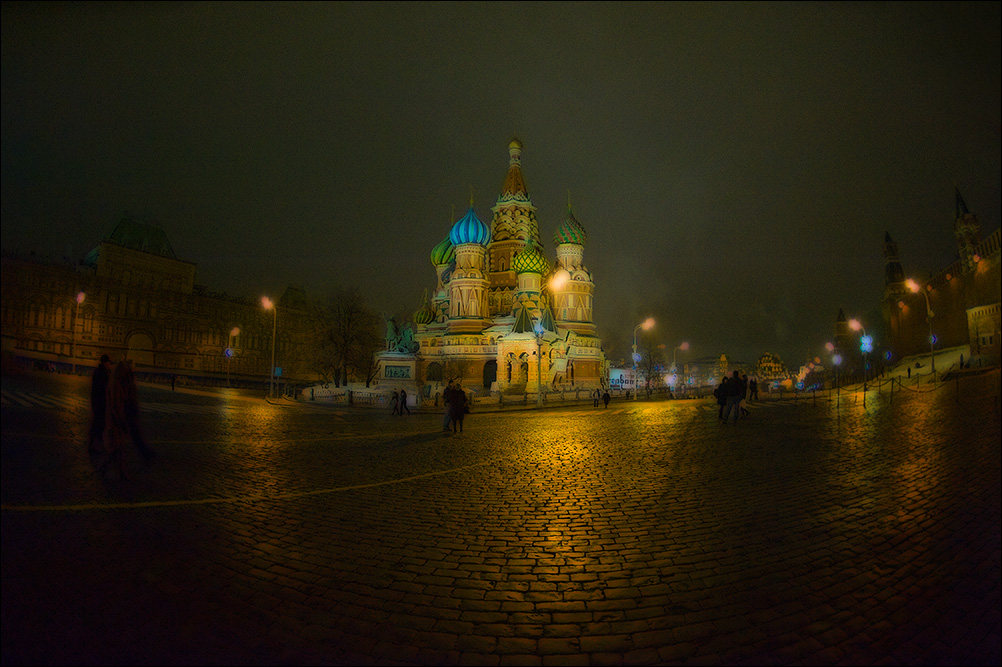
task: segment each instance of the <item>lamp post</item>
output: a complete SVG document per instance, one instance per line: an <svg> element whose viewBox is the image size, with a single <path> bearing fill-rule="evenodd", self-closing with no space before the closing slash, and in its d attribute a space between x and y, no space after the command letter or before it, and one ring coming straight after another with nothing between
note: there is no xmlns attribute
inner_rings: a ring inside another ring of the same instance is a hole
<svg viewBox="0 0 1002 667"><path fill-rule="evenodd" d="M73 320L71 326L71 362L72 374L76 375L76 366L75 362L76 358L75 343L78 314L79 308L86 297L85 293L81 291L76 295L75 302Z"/></svg>
<svg viewBox="0 0 1002 667"><path fill-rule="evenodd" d="M637 351L637 332L641 329L648 330L654 326L655 322L653 318L649 317L643 322L637 325L634 330L633 335L634 341L632 346L633 354L633 369L634 391L634 400L638 400L639 385L637 373L637 363L640 358Z"/></svg>
<svg viewBox="0 0 1002 667"><path fill-rule="evenodd" d="M929 330L929 336L931 363L933 374L936 372L934 350L934 339L932 331L932 320L935 314L931 311L931 307L927 291L919 286L917 282L912 279L908 279L905 284L914 293L920 292L925 297L927 319Z"/></svg>
<svg viewBox="0 0 1002 667"><path fill-rule="evenodd" d="M277 329L277 306L267 297L262 297L262 305L266 310L270 309L273 313L273 324L272 347L271 356L270 379L270 391L269 396L274 397L275 349L275 344Z"/></svg>
<svg viewBox="0 0 1002 667"><path fill-rule="evenodd" d="M862 335L860 339L860 350L862 354L864 363L864 405L865 403L865 393L867 389L867 374L868 354L872 349L872 338L866 334L865 327L856 319L851 319L848 324L853 331L862 331Z"/></svg>
<svg viewBox="0 0 1002 667"><path fill-rule="evenodd" d="M535 323L534 330L537 346L537 398L536 400L537 408L541 407L542 401L541 367L541 347L544 331L540 323Z"/></svg>
<svg viewBox="0 0 1002 667"><path fill-rule="evenodd" d="M228 346L226 351L227 361L227 387L231 387L230 380L230 366L233 352L232 348L234 338L239 335L240 331L239 327L233 327L229 333Z"/></svg>

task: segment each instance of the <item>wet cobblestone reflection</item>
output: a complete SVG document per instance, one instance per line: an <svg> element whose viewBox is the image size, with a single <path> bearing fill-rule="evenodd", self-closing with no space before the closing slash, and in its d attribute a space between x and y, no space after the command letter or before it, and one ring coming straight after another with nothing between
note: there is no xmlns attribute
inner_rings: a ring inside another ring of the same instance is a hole
<svg viewBox="0 0 1002 667"><path fill-rule="evenodd" d="M992 663L999 661L1000 424L996 374L968 382L961 401L951 391L868 397L867 407L845 395L838 413L828 402L752 406L752 417L732 427L717 423L716 406L696 401L569 408L545 412L473 413L462 437L439 434L437 413L402 417L305 406L240 405L184 414L146 414L147 434L162 456L150 467L132 459L133 480L104 479L94 471L76 414L3 408L3 662L211 663L534 664L727 663L731 664Z"/></svg>

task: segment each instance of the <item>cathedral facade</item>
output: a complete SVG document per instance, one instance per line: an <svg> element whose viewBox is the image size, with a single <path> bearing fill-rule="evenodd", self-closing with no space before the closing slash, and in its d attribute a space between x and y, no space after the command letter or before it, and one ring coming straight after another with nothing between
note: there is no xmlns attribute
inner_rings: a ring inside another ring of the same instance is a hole
<svg viewBox="0 0 1002 667"><path fill-rule="evenodd" d="M435 285L424 303L401 333L391 322L387 330L387 350L379 355L382 381L429 386L459 378L467 388L477 391L497 391L508 394L563 389L593 389L607 386L608 368L593 322L594 281L584 262L586 232L569 208L552 236L556 251L551 263L544 250L536 214L521 168L522 143L515 138L508 145L508 171L488 224L480 220L472 206L451 227L444 239L431 250L430 259L435 271Z"/></svg>

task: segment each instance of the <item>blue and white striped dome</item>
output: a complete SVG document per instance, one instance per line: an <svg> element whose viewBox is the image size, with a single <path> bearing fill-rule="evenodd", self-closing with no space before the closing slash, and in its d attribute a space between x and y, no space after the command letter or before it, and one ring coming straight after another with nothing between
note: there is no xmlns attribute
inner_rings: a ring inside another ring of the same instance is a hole
<svg viewBox="0 0 1002 667"><path fill-rule="evenodd" d="M472 205L466 215L455 223L451 229L449 237L453 246L471 243L476 243L482 245L486 245L490 240L490 228L478 218L474 212Z"/></svg>

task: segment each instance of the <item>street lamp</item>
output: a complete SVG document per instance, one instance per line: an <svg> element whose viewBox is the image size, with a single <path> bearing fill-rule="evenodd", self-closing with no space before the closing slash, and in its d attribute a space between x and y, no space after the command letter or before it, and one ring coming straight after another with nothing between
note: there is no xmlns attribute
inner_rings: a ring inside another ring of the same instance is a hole
<svg viewBox="0 0 1002 667"><path fill-rule="evenodd" d="M235 337L239 335L240 331L239 327L233 327L229 333L228 346L226 351L227 361L227 387L230 387L230 367L233 351L233 341Z"/></svg>
<svg viewBox="0 0 1002 667"><path fill-rule="evenodd" d="M643 322L637 325L634 330L633 335L634 340L632 348L633 352L633 368L634 390L634 400L638 400L638 395L639 386L637 374L637 364L640 358L637 349L637 333L639 329L649 330L654 326L655 321L651 316Z"/></svg>
<svg viewBox="0 0 1002 667"><path fill-rule="evenodd" d="M272 310L273 314L273 324L272 347L270 374L270 396L274 397L274 386L275 380L274 376L275 368L275 344L277 328L277 306L267 297L262 297L262 305L267 310Z"/></svg>
<svg viewBox="0 0 1002 667"><path fill-rule="evenodd" d="M532 329L536 335L536 406L537 408L543 405L543 325L536 321L536 325Z"/></svg>
<svg viewBox="0 0 1002 667"><path fill-rule="evenodd" d="M851 319L848 323L851 329L855 331L862 331L862 335L860 339L860 350L863 356L864 366L864 392L866 391L867 379L868 354L872 349L872 337L868 336L864 327L857 319Z"/></svg>
<svg viewBox="0 0 1002 667"><path fill-rule="evenodd" d="M81 291L76 295L75 302L73 320L71 327L71 360L72 374L76 375L76 366L75 362L76 358L75 345L76 330L79 307L85 299L86 297L85 293Z"/></svg>
<svg viewBox="0 0 1002 667"><path fill-rule="evenodd" d="M935 340L932 331L932 319L935 315L932 311L927 291L921 288L915 280L909 278L905 283L908 288L914 293L920 292L925 298L927 319L929 330L929 339L932 370L935 375L936 370L935 366L934 345Z"/></svg>

